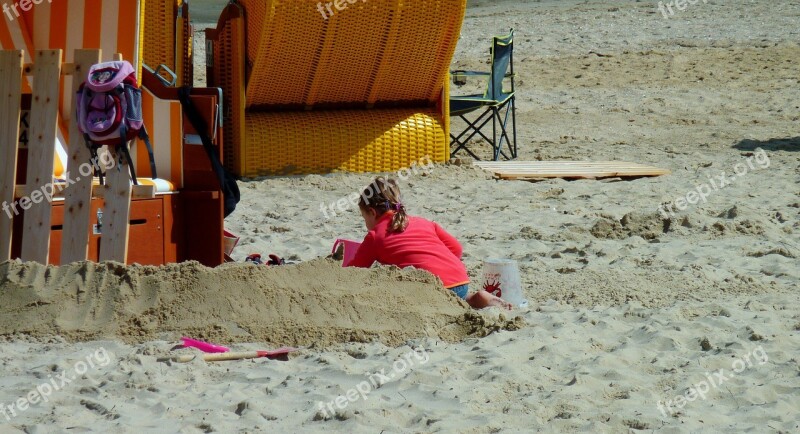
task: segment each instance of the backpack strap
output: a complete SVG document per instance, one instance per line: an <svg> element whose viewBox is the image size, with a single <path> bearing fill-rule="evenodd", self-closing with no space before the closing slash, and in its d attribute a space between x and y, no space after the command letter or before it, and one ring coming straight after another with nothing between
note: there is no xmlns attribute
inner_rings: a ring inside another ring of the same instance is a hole
<svg viewBox="0 0 800 434"><path fill-rule="evenodd" d="M118 152L121 153L120 163L123 157L128 164L131 178L133 185L138 185L137 177L136 177L134 165L131 157L127 143L127 129L123 123L120 127L120 136L121 142L118 149Z"/></svg>
<svg viewBox="0 0 800 434"><path fill-rule="evenodd" d="M90 152L90 162L94 169L94 175L98 177L100 185L104 185L104 173L102 169L99 164L99 160L98 151L99 147L93 143L91 139L88 134L84 133L85 144L88 148Z"/></svg>
<svg viewBox="0 0 800 434"><path fill-rule="evenodd" d="M224 205L224 217L228 216L235 210L236 206L240 199L240 192L235 179L222 165L212 143L211 139L206 132L208 127L206 122L192 102L189 96L191 88L188 86L182 86L178 91L178 95L185 114L200 137L212 168L216 175L223 193Z"/></svg>
<svg viewBox="0 0 800 434"><path fill-rule="evenodd" d="M146 146L148 152L151 171L151 178L154 179L158 177L157 175L156 166L154 158L154 154L152 146L150 141L149 136L143 123L142 126L138 133L138 137L143 140Z"/></svg>

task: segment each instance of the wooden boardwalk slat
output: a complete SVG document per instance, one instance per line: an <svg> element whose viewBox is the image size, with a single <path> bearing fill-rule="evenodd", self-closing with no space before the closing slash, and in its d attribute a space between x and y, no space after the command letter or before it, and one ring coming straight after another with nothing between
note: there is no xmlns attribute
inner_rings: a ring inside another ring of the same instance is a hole
<svg viewBox="0 0 800 434"><path fill-rule="evenodd" d="M4 122L0 127L0 206L7 206L0 215L0 263L9 260L11 256L13 202L16 177L22 83L23 57L22 51L0 51L0 103L0 117Z"/></svg>
<svg viewBox="0 0 800 434"><path fill-rule="evenodd" d="M585 162L581 161L534 161L484 162L474 162L474 165L490 172L502 179L529 179L552 178L588 178L656 176L670 174L670 170L635 163L612 161Z"/></svg>
<svg viewBox="0 0 800 434"><path fill-rule="evenodd" d="M53 178L54 156L53 147L56 139L59 97L59 88L62 54L61 50L38 50L33 67L33 81L28 150L27 181L27 197L20 200L20 207L23 201L31 203L25 212L21 256L22 261L34 261L44 264L48 263L51 228L51 204L48 197L43 197L42 188L48 185L52 187Z"/></svg>

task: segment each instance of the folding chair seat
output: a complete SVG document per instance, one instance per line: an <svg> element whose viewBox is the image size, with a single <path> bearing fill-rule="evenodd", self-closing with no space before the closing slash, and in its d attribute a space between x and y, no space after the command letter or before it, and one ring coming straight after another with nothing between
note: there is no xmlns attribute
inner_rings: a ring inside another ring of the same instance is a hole
<svg viewBox="0 0 800 434"><path fill-rule="evenodd" d="M459 151L463 150L475 159L480 159L476 153L468 147L474 137L479 136L489 143L492 149L492 159L496 161L501 156L507 159L517 158L513 56L513 28L507 36L494 36L491 51L491 72L461 71L452 72L454 84L461 85L465 83L467 77L481 77L486 79L487 85L484 94L457 96L450 95L450 115L459 117L467 126L459 133L450 132L451 142L451 157L455 157ZM484 132L490 122L492 126L491 137ZM510 90L506 91L504 85L505 80L510 80ZM475 111L479 116L465 116ZM512 130L509 136L509 126Z"/></svg>

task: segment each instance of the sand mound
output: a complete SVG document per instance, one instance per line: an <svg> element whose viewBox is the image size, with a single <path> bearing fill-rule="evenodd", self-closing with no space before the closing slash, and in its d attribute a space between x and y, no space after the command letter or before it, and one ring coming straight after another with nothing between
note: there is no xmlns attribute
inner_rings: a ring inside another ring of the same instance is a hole
<svg viewBox="0 0 800 434"><path fill-rule="evenodd" d="M603 216L595 224L590 231L595 237L603 239L622 239L636 235L648 240L656 238L669 231L671 219L664 219L656 213L643 214L641 213L632 212L625 215L617 222L613 217Z"/></svg>
<svg viewBox="0 0 800 434"><path fill-rule="evenodd" d="M79 263L60 267L11 261L0 265L0 335L24 334L34 336L60 335L71 340L88 340L111 337L130 342L142 342L155 339L175 339L184 335L221 342L266 342L278 345L328 345L339 342L379 340L389 345L396 345L412 338L428 336L453 341L472 335L485 334L503 325L481 317L455 296L443 289L434 277L422 271L391 268L370 269L342 269L338 263L328 260L316 260L296 265L275 268L238 264L211 269L196 263L175 264L161 267L135 266L126 267L115 263Z"/></svg>

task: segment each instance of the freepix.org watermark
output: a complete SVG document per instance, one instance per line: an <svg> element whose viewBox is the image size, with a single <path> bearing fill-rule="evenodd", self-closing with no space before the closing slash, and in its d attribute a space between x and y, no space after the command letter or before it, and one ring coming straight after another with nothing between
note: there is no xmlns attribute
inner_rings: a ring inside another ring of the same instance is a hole
<svg viewBox="0 0 800 434"><path fill-rule="evenodd" d="M722 368L715 372L706 373L706 379L696 383L691 387L689 387L684 395L679 395L672 399L668 399L663 402L659 400L656 405L664 417L675 413L684 407L689 402L695 401L698 397L705 400L707 394L713 389L719 388L722 384L733 379L736 375L741 373L746 369L754 366L754 361L759 365L764 365L769 361L768 356L760 345L750 353L745 354L744 356L735 360L731 364L731 373Z"/></svg>
<svg viewBox="0 0 800 434"><path fill-rule="evenodd" d="M111 362L111 357L105 348L101 347L94 352L85 357L85 360L80 360L75 363L72 368L72 373L65 370L57 374L49 374L48 380L38 385L27 393L27 395L18 399L10 404L0 404L0 416L4 417L5 421L9 421L32 406L42 402L46 403L54 392L64 389L70 383L80 376L86 374L89 370L107 366Z"/></svg>
<svg viewBox="0 0 800 434"><path fill-rule="evenodd" d="M317 4L317 10L321 13L322 17L326 20L331 16L335 15L334 8L338 11L341 11L347 8L349 4L353 4L359 1L363 3L368 0L335 0L332 2L325 2L327 3L319 2Z"/></svg>
<svg viewBox="0 0 800 434"><path fill-rule="evenodd" d="M320 210L326 219L330 219L337 216L337 209L339 214L343 214L352 207L357 207L362 193L361 191L355 192L328 204L324 203L320 203ZM401 181L405 181L412 175L418 175L422 173L428 174L434 166L433 160L427 154L417 161L412 163L408 168L401 169L396 172L396 177ZM372 188L368 192L373 193Z"/></svg>
<svg viewBox="0 0 800 434"><path fill-rule="evenodd" d="M21 16L20 11L27 12L31 10L34 5L38 5L44 2L46 0L20 0L13 3L9 7L9 4L4 2L2 6L3 12L5 14L9 21L13 21L15 18L19 18ZM52 3L52 0L47 0L48 3Z"/></svg>
<svg viewBox="0 0 800 434"><path fill-rule="evenodd" d="M424 348L419 349L410 351L399 358L392 365L392 370L387 375L385 367L379 371L368 375L368 379L359 383L345 393L326 403L318 402L318 406L319 410L318 415L327 420L337 414L337 410L343 410L351 403L359 399L366 400L371 391L392 380L397 378L402 374L415 365L425 365L431 358Z"/></svg>
<svg viewBox="0 0 800 434"><path fill-rule="evenodd" d="M658 2L658 9L662 14L665 20L676 14L673 9L673 6L680 11L686 10L689 5L695 5L701 2L704 4L706 4L708 0L672 0L667 2L661 1Z"/></svg>
<svg viewBox="0 0 800 434"><path fill-rule="evenodd" d="M45 199L51 202L53 195L57 190L57 184L51 183L44 184L42 187L31 192L30 196L24 196L14 201L10 205L6 200L2 204L2 209L8 217L18 216L20 212L18 207L24 210L29 210L34 204L38 204ZM66 188L80 181L81 177L88 177L93 175L96 169L104 170L108 170L114 167L115 162L111 154L106 152L101 152L97 157L93 158L89 163L84 163L79 167L78 171L81 176L76 177L73 179L68 171L64 173L64 183L58 184L59 190Z"/></svg>
<svg viewBox="0 0 800 434"><path fill-rule="evenodd" d="M751 170L768 168L770 164L769 158L763 149L757 148L754 154L743 161L736 164L733 168L734 176L729 176L723 171L715 176L708 176L708 183L703 183L698 185L692 190L670 202L659 206L658 211L665 219L675 215L673 207L680 211L684 211L691 205L697 204L701 201L706 204L708 198L712 193L720 190L734 183L737 179L746 175Z"/></svg>

